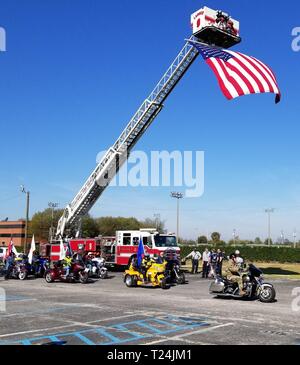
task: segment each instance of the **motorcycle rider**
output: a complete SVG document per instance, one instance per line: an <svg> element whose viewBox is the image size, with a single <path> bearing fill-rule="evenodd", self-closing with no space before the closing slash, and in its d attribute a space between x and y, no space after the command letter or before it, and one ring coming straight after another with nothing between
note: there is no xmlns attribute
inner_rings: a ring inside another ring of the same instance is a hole
<svg viewBox="0 0 300 365"><path fill-rule="evenodd" d="M15 261L15 255L12 251L6 259L5 268L5 280L8 280L12 269L14 265Z"/></svg>
<svg viewBox="0 0 300 365"><path fill-rule="evenodd" d="M143 274L144 280L144 281L148 281L147 274L148 269L149 269L154 261L154 260L151 259L150 254L146 253L144 256L144 257L141 264L141 273Z"/></svg>
<svg viewBox="0 0 300 365"><path fill-rule="evenodd" d="M65 271L65 278L67 278L69 276L71 268L72 262L72 257L68 256L66 256L63 260L62 262L64 271Z"/></svg>
<svg viewBox="0 0 300 365"><path fill-rule="evenodd" d="M235 254L231 254L229 258L229 264L226 271L227 275L227 280L238 284L239 288L239 294L242 296L246 294L244 290L243 289L243 282L239 272L240 271L240 267L237 263L236 260L236 256Z"/></svg>

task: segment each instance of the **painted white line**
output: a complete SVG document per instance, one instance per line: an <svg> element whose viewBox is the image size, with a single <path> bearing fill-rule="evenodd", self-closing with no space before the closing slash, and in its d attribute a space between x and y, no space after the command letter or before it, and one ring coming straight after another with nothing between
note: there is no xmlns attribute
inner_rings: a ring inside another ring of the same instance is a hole
<svg viewBox="0 0 300 365"><path fill-rule="evenodd" d="M151 345L163 342L165 342L167 338L168 341L177 340L184 340L184 337L190 336L195 334L204 333L220 328L234 325L234 323L226 323L228 324L224 324L206 328L194 331L193 331L179 335L178 335L171 337L167 337L163 339L157 340L150 342L147 343L147 345Z"/></svg>

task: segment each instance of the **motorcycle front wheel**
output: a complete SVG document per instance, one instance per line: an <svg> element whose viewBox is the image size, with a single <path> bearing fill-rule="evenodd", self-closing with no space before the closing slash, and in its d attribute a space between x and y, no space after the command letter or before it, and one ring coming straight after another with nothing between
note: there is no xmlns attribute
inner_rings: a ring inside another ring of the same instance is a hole
<svg viewBox="0 0 300 365"><path fill-rule="evenodd" d="M47 283L52 283L54 281L52 276L51 273L52 272L47 272L45 276L45 279Z"/></svg>
<svg viewBox="0 0 300 365"><path fill-rule="evenodd" d="M82 272L84 273L80 273L79 276L80 283L85 284L87 283L89 278L89 274L86 272Z"/></svg>
<svg viewBox="0 0 300 365"><path fill-rule="evenodd" d="M258 294L258 297L261 302L265 303L269 303L273 302L276 296L276 292L273 286L269 285L263 285Z"/></svg>
<svg viewBox="0 0 300 365"><path fill-rule="evenodd" d="M19 280L25 280L27 276L27 272L25 271L20 271L18 275Z"/></svg>
<svg viewBox="0 0 300 365"><path fill-rule="evenodd" d="M180 273L178 276L178 278L176 280L178 284L184 284L185 282L185 275L184 273Z"/></svg>
<svg viewBox="0 0 300 365"><path fill-rule="evenodd" d="M104 271L100 273L100 278L102 279L106 279L108 276L108 272L106 271Z"/></svg>

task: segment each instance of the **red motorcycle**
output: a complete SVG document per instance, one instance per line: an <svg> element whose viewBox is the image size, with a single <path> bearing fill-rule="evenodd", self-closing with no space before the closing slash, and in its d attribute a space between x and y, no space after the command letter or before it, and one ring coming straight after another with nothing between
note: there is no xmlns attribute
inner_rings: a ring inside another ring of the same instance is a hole
<svg viewBox="0 0 300 365"><path fill-rule="evenodd" d="M89 269L87 269L79 263L75 262L71 264L70 273L66 277L66 272L64 266L59 263L55 263L51 269L48 269L45 275L45 279L47 283L51 283L57 280L65 282L79 282L83 284L84 284L88 282L89 274Z"/></svg>

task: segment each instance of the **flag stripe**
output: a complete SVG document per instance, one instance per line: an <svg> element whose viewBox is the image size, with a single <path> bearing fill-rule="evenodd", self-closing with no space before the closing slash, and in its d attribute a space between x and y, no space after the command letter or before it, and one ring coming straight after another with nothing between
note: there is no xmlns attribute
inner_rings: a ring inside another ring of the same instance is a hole
<svg viewBox="0 0 300 365"><path fill-rule="evenodd" d="M269 86L270 92L278 94L279 93L279 89L278 88L274 82L273 79L268 72L267 73L264 69L254 58L250 57L248 58L251 58L251 62L253 63L254 67L256 67L261 74L262 74ZM249 56L244 56L247 57Z"/></svg>
<svg viewBox="0 0 300 365"><path fill-rule="evenodd" d="M228 62L229 67L232 66L233 68L247 84L249 89L251 93L259 93L260 91L257 84L254 79L250 74L246 74L244 70L236 60L232 59Z"/></svg>
<svg viewBox="0 0 300 365"><path fill-rule="evenodd" d="M268 74L269 72L269 74L273 80L275 84L277 84L277 80L275 75L271 69L271 68L266 65L256 58L252 56L252 58L256 60L266 71Z"/></svg>
<svg viewBox="0 0 300 365"><path fill-rule="evenodd" d="M263 85L264 81L262 78L253 67L249 62L244 59L237 53L235 53L235 59L238 64L243 68L247 75L251 75L252 77L255 81L259 89L260 94L261 93L265 92L265 86Z"/></svg>
<svg viewBox="0 0 300 365"><path fill-rule="evenodd" d="M265 93L266 92L270 92L270 85L268 81L266 80L265 73L262 73L260 69L255 65L251 59L252 58L248 58L247 56L240 53L238 54L252 66L252 70L255 70L255 74L258 76L261 81L263 85Z"/></svg>
<svg viewBox="0 0 300 365"><path fill-rule="evenodd" d="M232 99L238 96L238 95L232 84L230 84L230 83L226 78L216 59L212 58L213 59L208 60L218 79L219 81L220 86L224 94L228 99Z"/></svg>
<svg viewBox="0 0 300 365"><path fill-rule="evenodd" d="M228 74L232 76L234 78L241 88L243 93L242 95L251 93L251 91L254 92L254 90L252 87L252 86L246 77L241 73L240 73L238 69L228 62L226 63L224 63L226 67Z"/></svg>
<svg viewBox="0 0 300 365"><path fill-rule="evenodd" d="M222 69L227 79L233 86L238 94L238 96L240 96L244 95L244 92L239 83L238 83L230 70L231 69L227 69L225 62L222 60L218 59L217 61Z"/></svg>
<svg viewBox="0 0 300 365"><path fill-rule="evenodd" d="M237 75L235 77L240 79L240 83L243 89L245 94L255 93L255 91L252 85L245 75L241 72L240 71L239 69L229 62L228 61L226 65L229 71L230 70L233 74Z"/></svg>

